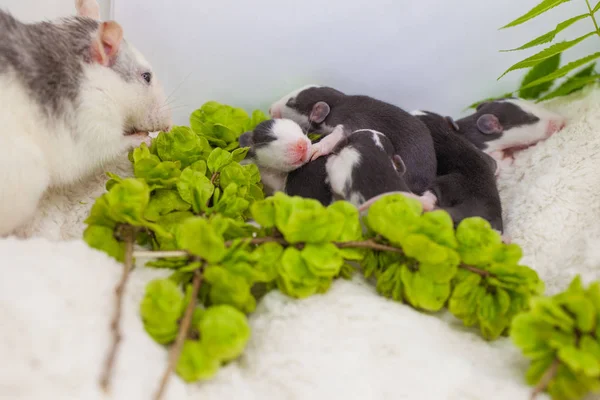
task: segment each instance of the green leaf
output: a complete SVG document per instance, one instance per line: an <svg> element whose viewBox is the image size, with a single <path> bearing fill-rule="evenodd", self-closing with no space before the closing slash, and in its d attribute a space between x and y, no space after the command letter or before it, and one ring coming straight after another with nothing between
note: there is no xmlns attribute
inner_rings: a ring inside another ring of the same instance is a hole
<svg viewBox="0 0 600 400"><path fill-rule="evenodd" d="M519 25L532 19L555 7L559 5L571 1L569 0L544 0L525 14L506 25L501 28L502 29Z"/></svg>
<svg viewBox="0 0 600 400"><path fill-rule="evenodd" d="M381 235L396 245L402 246L404 238L409 234L418 229L418 222L422 210L422 206L417 200L403 196L404 195L386 195L374 203L369 209L368 215L366 217L366 223L371 230Z"/></svg>
<svg viewBox="0 0 600 400"><path fill-rule="evenodd" d="M462 320L465 326L474 326L478 321L478 306L483 297L486 295L486 290L481 286L482 278L478 275L471 273L465 273L461 274L464 278L455 288L449 301L449 310L453 315Z"/></svg>
<svg viewBox="0 0 600 400"><path fill-rule="evenodd" d="M600 376L600 361L594 357L594 355L587 353L573 346L565 347L559 350L558 355L559 359L563 362L574 372L578 374L581 373L589 377L596 378Z"/></svg>
<svg viewBox="0 0 600 400"><path fill-rule="evenodd" d="M334 245L330 243L324 243L320 244L307 244L301 252L301 255L309 270L316 276L326 278L332 278L338 275L342 266L344 263L340 250Z"/></svg>
<svg viewBox="0 0 600 400"><path fill-rule="evenodd" d="M266 243L257 247L257 248L252 255L256 264L256 269L263 273L264 281L269 282L274 281L278 275L277 267L285 249L279 243Z"/></svg>
<svg viewBox="0 0 600 400"><path fill-rule="evenodd" d="M401 272L401 276L404 289L404 295L407 301L414 307L428 311L438 311L443 308L451 293L450 287L450 283L437 283L427 277L419 271L411 271L407 266L403 266Z"/></svg>
<svg viewBox="0 0 600 400"><path fill-rule="evenodd" d="M597 12L599 9L600 11L600 2L598 2L594 8L593 7L592 14L593 14Z"/></svg>
<svg viewBox="0 0 600 400"><path fill-rule="evenodd" d="M203 105L200 109L194 111L190 117L190 125L193 131L205 137L214 144L227 150L229 145L233 145L231 150L235 149L238 145L236 142L238 138L250 124L249 122L250 118L246 112L242 109L224 105L214 101L209 101Z"/></svg>
<svg viewBox="0 0 600 400"><path fill-rule="evenodd" d="M185 340L181 353L177 363L176 370L177 374L185 381L189 383L201 380L207 380L213 378L217 373L220 367L220 361L210 356L208 350L208 346L201 342L190 340Z"/></svg>
<svg viewBox="0 0 600 400"><path fill-rule="evenodd" d="M246 156L250 148L239 148L230 153L232 154L232 158L234 162L239 162L245 159Z"/></svg>
<svg viewBox="0 0 600 400"><path fill-rule="evenodd" d="M193 206L195 212L198 213L203 212L207 210L209 201L214 192L215 187L207 177L202 173L191 168L186 168L182 173L179 181L177 185L178 192L182 199Z"/></svg>
<svg viewBox="0 0 600 400"><path fill-rule="evenodd" d="M190 204L183 200L177 191L172 190L157 190L152 196L143 216L150 221L154 221L155 222L159 220L161 216L168 214L174 211L186 211L191 208Z"/></svg>
<svg viewBox="0 0 600 400"><path fill-rule="evenodd" d="M226 304L234 307L246 313L254 312L256 305L256 301L251 292L251 288L245 277L236 274L220 266L212 266L206 268L204 274L205 281L210 284L210 291L209 295L211 303L214 305Z"/></svg>
<svg viewBox="0 0 600 400"><path fill-rule="evenodd" d="M563 77L571 71L596 59L600 57L600 52L598 52L567 64L556 71L550 74L545 77L532 82L527 85L522 87L522 89L533 87L545 82L552 81L559 78Z"/></svg>
<svg viewBox="0 0 600 400"><path fill-rule="evenodd" d="M478 265L488 263L493 257L496 250L502 246L502 240L500 234L492 229L488 221L478 217L471 217L461 221L456 230L456 237L459 243L458 252L463 262L469 265Z"/></svg>
<svg viewBox="0 0 600 400"><path fill-rule="evenodd" d="M498 79L499 80L508 73L515 70L532 67L549 58L561 53L566 50L576 45L592 35L595 35L595 32L591 32L578 38L570 41L559 42L524 60L512 66L501 75ZM549 79L536 84L525 85L520 89L536 86L541 83L549 81L553 79ZM533 81L537 82L538 80Z"/></svg>
<svg viewBox="0 0 600 400"><path fill-rule="evenodd" d="M527 74L522 81L521 86L524 86L557 70L560 64L561 54L559 53L554 56L549 58L534 66ZM553 83L552 81L548 81L537 86L526 89L520 89L519 96L524 99L536 99L543 93L550 89Z"/></svg>
<svg viewBox="0 0 600 400"><path fill-rule="evenodd" d="M152 336L154 340L161 344L168 344L174 341L177 335L179 327L178 321L184 312L185 304L184 298L176 283L168 279L157 279L147 283L145 295L140 306L140 311L145 330Z"/></svg>
<svg viewBox="0 0 600 400"><path fill-rule="evenodd" d="M280 290L285 294L291 297L300 298L304 298L316 293L319 286L319 278L311 272L302 257L300 251L293 247L288 247L284 252L278 269L279 275L277 284Z"/></svg>
<svg viewBox="0 0 600 400"><path fill-rule="evenodd" d="M269 119L269 117L264 114L261 110L255 110L252 115L250 121L249 119L248 124L245 129L247 131L253 131L257 125Z"/></svg>
<svg viewBox="0 0 600 400"><path fill-rule="evenodd" d="M239 186L248 186L250 183L249 178L244 169L239 163L233 163L228 165L223 168L220 174L220 187L225 190L230 184L234 183Z"/></svg>
<svg viewBox="0 0 600 400"><path fill-rule="evenodd" d="M181 164L181 168L185 168L190 165L199 160L205 158L207 153L211 150L208 142L205 138L197 136L189 127L176 126L168 133L161 132L153 141L155 142L158 155L162 161L179 161Z"/></svg>
<svg viewBox="0 0 600 400"><path fill-rule="evenodd" d="M293 244L298 243L319 243L332 240L335 235L339 230L339 225L332 224L332 218L339 217L339 214L331 214L318 200L287 196L279 192L272 197L275 203L276 213L276 226L283 235L286 241Z"/></svg>
<svg viewBox="0 0 600 400"><path fill-rule="evenodd" d="M403 292L402 275L403 265L397 263L389 266L385 270L378 278L376 288L377 292L383 296L402 303L403 297Z"/></svg>
<svg viewBox="0 0 600 400"><path fill-rule="evenodd" d="M116 240L113 229L105 226L97 225L89 225L84 232L84 239L89 246L96 249L104 252L115 259L120 262L124 261L125 244Z"/></svg>
<svg viewBox="0 0 600 400"><path fill-rule="evenodd" d="M231 153L220 148L215 148L210 154L207 160L208 169L212 174L219 172L226 166L233 162L233 157Z"/></svg>
<svg viewBox="0 0 600 400"><path fill-rule="evenodd" d="M177 234L177 243L184 249L193 254L201 257L210 263L218 263L222 260L226 253L226 249L223 237L216 232L206 219L198 217L185 220L181 226Z"/></svg>
<svg viewBox="0 0 600 400"><path fill-rule="evenodd" d="M551 42L557 34L580 20L585 18L589 16L589 14L585 13L569 19L558 24L555 29L542 35L523 45L517 48L508 50L501 50L501 52L510 52L514 51L527 49L539 45Z"/></svg>
<svg viewBox="0 0 600 400"><path fill-rule="evenodd" d="M549 100L561 96L566 96L575 92L590 84L596 82L600 79L600 75L596 74L592 75L593 72L594 74L595 62L561 84L558 88L539 99L538 102Z"/></svg>
<svg viewBox="0 0 600 400"><path fill-rule="evenodd" d="M258 201L252 204L251 209L252 218L259 224L264 228L271 228L275 226L275 205L273 197L260 201Z"/></svg>
<svg viewBox="0 0 600 400"><path fill-rule="evenodd" d="M202 342L205 346L209 356L213 359L220 360L224 362L230 361L240 356L245 348L247 343L250 338L250 328L245 315L236 309L228 305L220 305L210 307L204 311L198 326Z"/></svg>

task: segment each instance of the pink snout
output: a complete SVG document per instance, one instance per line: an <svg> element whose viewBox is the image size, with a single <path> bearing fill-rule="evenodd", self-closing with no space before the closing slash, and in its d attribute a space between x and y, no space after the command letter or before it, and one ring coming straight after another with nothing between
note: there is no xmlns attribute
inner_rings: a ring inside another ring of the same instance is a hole
<svg viewBox="0 0 600 400"><path fill-rule="evenodd" d="M555 120L551 120L548 125L547 128L546 133L546 137L549 137L558 132L562 130L566 125L566 120L564 119L559 119Z"/></svg>
<svg viewBox="0 0 600 400"><path fill-rule="evenodd" d="M275 107L271 107L269 110L269 113L272 118L276 119L280 119L281 117L281 111L279 108Z"/></svg>
<svg viewBox="0 0 600 400"><path fill-rule="evenodd" d="M288 152L291 158L290 163L295 166L299 166L305 163L310 159L311 153L311 142L307 139L300 139L289 147Z"/></svg>

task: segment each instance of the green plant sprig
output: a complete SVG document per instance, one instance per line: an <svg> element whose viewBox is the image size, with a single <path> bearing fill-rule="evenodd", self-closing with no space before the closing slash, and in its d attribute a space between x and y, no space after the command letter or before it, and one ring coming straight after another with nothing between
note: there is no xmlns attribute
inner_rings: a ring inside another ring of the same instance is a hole
<svg viewBox="0 0 600 400"><path fill-rule="evenodd" d="M501 50L501 52L511 52L529 49L544 44L553 42L558 34L581 20L589 18L592 22L594 30L573 40L559 42L509 67L498 79L499 80L511 71L529 68L518 89L500 96L492 97L472 103L468 108L475 108L480 104L484 102L513 96L518 93L519 97L540 102L562 96L566 96L582 89L588 85L597 82L600 78L600 74L595 72L596 61L600 56L600 52L596 52L560 67L562 53L593 36L600 36L600 31L595 14L600 8L600 2L592 8L589 0L584 0L588 12L578 15L560 23L552 30L516 48L508 50ZM572 0L545 0L522 16L501 28L504 29L520 25L558 6ZM563 78L576 69L584 67L569 77L559 86L555 89L551 90L556 80Z"/></svg>
<svg viewBox="0 0 600 400"><path fill-rule="evenodd" d="M363 218L349 202L338 201L326 207L314 200L288 196L281 193L265 198L257 166L241 164L247 152L236 143L237 137L266 117L257 111L250 116L239 109L210 102L192 115L191 127L175 127L171 133L160 133L150 147L143 145L130 153L135 177L123 178L110 173L106 193L96 199L88 218L84 238L89 245L124 263L123 277L118 287L113 325L114 342L107 358L114 360L118 348L120 304L127 278L135 259L147 258L146 267L172 270L170 277L149 282L139 309L146 332L158 343L169 347L169 362L156 393L156 400L162 398L173 370L187 383L211 379L223 365L238 358L243 352L252 334L247 315L253 313L259 300L269 291L278 290L288 296L299 299L326 292L337 279L350 279L357 270L374 283L379 294L424 312L433 313L447 309L467 326L476 327L485 339L492 340L513 333L512 320L528 311L543 294L544 285L534 270L519 264L523 253L517 244L503 244L499 234L482 218L466 218L455 229L449 214L441 210L424 213L419 202L400 195L390 195L374 203ZM553 379L564 375L565 364L562 360L556 375L548 374L548 390L552 390ZM108 362L104 376L110 377L113 362ZM536 336L535 343L543 342L546 337Z"/></svg>

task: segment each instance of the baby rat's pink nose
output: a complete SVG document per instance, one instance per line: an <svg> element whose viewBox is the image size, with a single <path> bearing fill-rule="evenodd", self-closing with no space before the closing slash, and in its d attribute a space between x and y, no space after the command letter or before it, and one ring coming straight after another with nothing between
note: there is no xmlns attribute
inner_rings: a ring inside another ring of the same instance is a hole
<svg viewBox="0 0 600 400"><path fill-rule="evenodd" d="M269 114L270 114L272 118L278 119L281 118L281 111L277 108L270 108L269 110Z"/></svg>
<svg viewBox="0 0 600 400"><path fill-rule="evenodd" d="M558 119L560 120L551 120L548 125L547 130L547 136L550 136L557 132L558 132L563 129L566 125L566 120L562 119Z"/></svg>

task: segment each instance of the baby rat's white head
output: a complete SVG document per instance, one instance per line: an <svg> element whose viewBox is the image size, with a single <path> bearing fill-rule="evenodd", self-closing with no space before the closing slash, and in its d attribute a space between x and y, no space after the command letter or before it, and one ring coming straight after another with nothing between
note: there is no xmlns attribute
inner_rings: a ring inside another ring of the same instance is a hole
<svg viewBox="0 0 600 400"><path fill-rule="evenodd" d="M113 152L118 153L144 142L150 142L149 133L157 131L168 131L172 124L170 108L167 104L163 89L149 63L139 51L123 39L122 27L114 21L98 22L98 27L93 31L88 56L84 63L79 107L76 113L78 134L86 140L97 140L108 158ZM99 21L99 10L95 0L76 0L79 17Z"/></svg>
<svg viewBox="0 0 600 400"><path fill-rule="evenodd" d="M239 141L241 147L250 147L248 158L253 160L259 167L266 168L286 173L295 170L307 162L311 156L311 142L298 124L293 121L286 119L277 119L262 122L253 131L244 133L240 136Z"/></svg>

